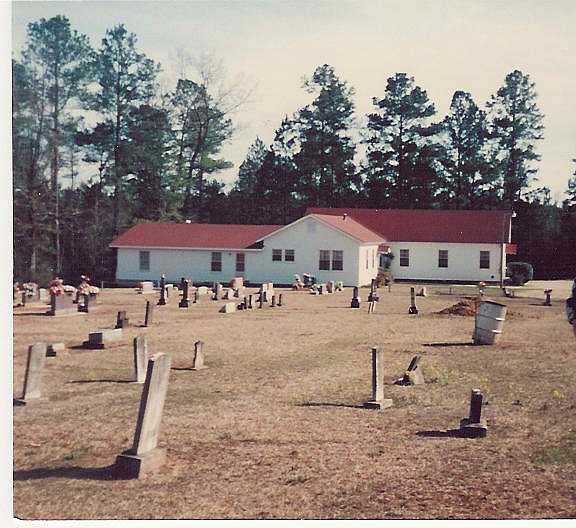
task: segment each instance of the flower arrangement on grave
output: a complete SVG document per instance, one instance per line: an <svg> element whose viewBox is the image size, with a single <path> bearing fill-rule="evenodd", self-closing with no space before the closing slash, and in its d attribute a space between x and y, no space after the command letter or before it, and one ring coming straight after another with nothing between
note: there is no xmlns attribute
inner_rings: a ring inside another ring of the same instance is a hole
<svg viewBox="0 0 576 528"><path fill-rule="evenodd" d="M49 285L49 287L50 293L56 296L62 295L65 292L64 287L63 280L58 277L54 278Z"/></svg>

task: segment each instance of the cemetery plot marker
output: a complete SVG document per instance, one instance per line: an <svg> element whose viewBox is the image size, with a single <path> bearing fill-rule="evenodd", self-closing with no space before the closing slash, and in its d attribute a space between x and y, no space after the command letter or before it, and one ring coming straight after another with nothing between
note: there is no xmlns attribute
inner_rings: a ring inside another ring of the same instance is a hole
<svg viewBox="0 0 576 528"><path fill-rule="evenodd" d="M179 303L179 307L182 308L188 308L190 303L189 294L189 286L190 284L188 280L182 279L181 285L182 289L182 297Z"/></svg>
<svg viewBox="0 0 576 528"><path fill-rule="evenodd" d="M377 290L377 281L376 279L372 279L370 292L368 296L368 301L371 302L375 301L378 302L379 298Z"/></svg>
<svg viewBox="0 0 576 528"><path fill-rule="evenodd" d="M219 311L221 313L234 313L236 310L236 304L233 302L229 302L222 306Z"/></svg>
<svg viewBox="0 0 576 528"><path fill-rule="evenodd" d="M118 344L122 337L122 331L121 327L116 329L105 329L89 333L89 339L83 342L83 347L91 349L104 349L109 347L114 344Z"/></svg>
<svg viewBox="0 0 576 528"><path fill-rule="evenodd" d="M351 308L360 308L359 288L355 286L353 290L353 297L351 303Z"/></svg>
<svg viewBox="0 0 576 528"><path fill-rule="evenodd" d="M66 349L65 343L59 342L57 343L52 343L47 345L46 357L56 357L58 352L64 352Z"/></svg>
<svg viewBox="0 0 576 528"><path fill-rule="evenodd" d="M153 356L148 360L146 376L142 393L133 444L132 448L125 451L117 457L112 471L114 478L143 478L161 468L166 460L166 450L157 447L161 421L168 384L171 363L170 356L161 353Z"/></svg>
<svg viewBox="0 0 576 528"><path fill-rule="evenodd" d="M278 296L278 300L277 305L278 307L282 307L283 305L283 295L281 292Z"/></svg>
<svg viewBox="0 0 576 528"><path fill-rule="evenodd" d="M416 306L415 295L415 288L411 286L410 292L411 298L410 305L408 313L411 315L415 315L418 314L418 310Z"/></svg>
<svg viewBox="0 0 576 528"><path fill-rule="evenodd" d="M146 304L145 316L144 327L147 327L151 325L153 321L154 305L149 301L147 301Z"/></svg>
<svg viewBox="0 0 576 528"><path fill-rule="evenodd" d="M197 341L194 346L194 355L193 362L191 370L200 370L208 368L204 364L204 341Z"/></svg>
<svg viewBox="0 0 576 528"><path fill-rule="evenodd" d="M146 336L136 336L133 341L133 351L134 361L135 381L137 383L145 383L146 371L148 360L148 349Z"/></svg>
<svg viewBox="0 0 576 528"><path fill-rule="evenodd" d="M28 347L28 352L25 377L24 382L22 397L13 401L15 405L25 405L32 402L41 400L41 379L47 353L47 347L46 343L36 343Z"/></svg>
<svg viewBox="0 0 576 528"><path fill-rule="evenodd" d="M488 428L485 420L482 420L481 416L483 399L483 393L478 389L473 389L471 393L469 417L467 418L463 418L460 423L460 432L462 436L469 438L482 438L486 437Z"/></svg>
<svg viewBox="0 0 576 528"><path fill-rule="evenodd" d="M126 311L118 311L117 315L117 319L115 328L118 329L125 328L129 326L129 319L126 314Z"/></svg>
<svg viewBox="0 0 576 528"><path fill-rule="evenodd" d="M390 399L384 399L384 375L383 352L382 347L374 347L371 349L372 361L372 399L363 405L368 408L381 410L392 406L394 402Z"/></svg>
<svg viewBox="0 0 576 528"><path fill-rule="evenodd" d="M78 313L77 306L74 305L74 300L72 296L65 293L58 295L54 295L52 292L51 297L51 308L48 313L52 316L69 315L73 314Z"/></svg>
<svg viewBox="0 0 576 528"><path fill-rule="evenodd" d="M425 383L423 373L420 364L421 356L416 354L412 359L403 377L396 380L395 384L400 385L420 385Z"/></svg>
<svg viewBox="0 0 576 528"><path fill-rule="evenodd" d="M160 287L159 285L160 291L160 297L157 304L162 306L167 304L166 295L166 286L165 275L162 275L160 281Z"/></svg>
<svg viewBox="0 0 576 528"><path fill-rule="evenodd" d="M551 299L551 297L552 289L547 289L543 291L545 292L546 298L544 304L546 306L552 306Z"/></svg>

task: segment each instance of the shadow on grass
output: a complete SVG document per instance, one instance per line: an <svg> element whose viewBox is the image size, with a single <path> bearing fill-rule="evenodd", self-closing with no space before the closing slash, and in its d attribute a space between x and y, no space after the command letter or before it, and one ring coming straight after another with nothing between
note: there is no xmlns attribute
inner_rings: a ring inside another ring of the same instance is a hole
<svg viewBox="0 0 576 528"><path fill-rule="evenodd" d="M85 468L74 466L55 468L42 468L27 470L15 470L13 474L15 481L24 481L51 478L60 478L90 480L113 480L112 473L113 464L102 468Z"/></svg>
<svg viewBox="0 0 576 528"><path fill-rule="evenodd" d="M124 384L137 383L133 380L123 380L103 379L99 379L95 380L73 380L66 382L69 383L77 384L94 383L117 383Z"/></svg>
<svg viewBox="0 0 576 528"><path fill-rule="evenodd" d="M368 409L362 404L347 404L343 403L325 402L304 402L295 405L301 407L342 407L347 408L364 409Z"/></svg>
<svg viewBox="0 0 576 528"><path fill-rule="evenodd" d="M454 346L463 347L463 346L474 347L479 346L471 342L467 341L469 342L454 342L432 343L426 343L422 344L422 346L427 347L450 347Z"/></svg>
<svg viewBox="0 0 576 528"><path fill-rule="evenodd" d="M470 434L466 430L458 429L451 429L447 430L436 430L418 431L416 434L417 436L429 438L470 438Z"/></svg>

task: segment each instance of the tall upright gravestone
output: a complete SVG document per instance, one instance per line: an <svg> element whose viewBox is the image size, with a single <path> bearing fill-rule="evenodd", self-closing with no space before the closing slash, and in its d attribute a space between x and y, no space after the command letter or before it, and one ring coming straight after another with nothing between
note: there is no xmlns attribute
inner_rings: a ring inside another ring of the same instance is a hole
<svg viewBox="0 0 576 528"><path fill-rule="evenodd" d="M41 379L47 353L47 343L36 343L28 347L28 352L25 376L22 397L13 401L15 405L24 405L41 399Z"/></svg>
<svg viewBox="0 0 576 528"><path fill-rule="evenodd" d="M182 293L182 297L179 303L179 307L182 308L188 308L190 303L189 294L189 281L183 278L181 282Z"/></svg>
<svg viewBox="0 0 576 528"><path fill-rule="evenodd" d="M140 384L145 382L146 372L148 360L148 349L146 336L138 336L134 338L133 345L134 362L135 382Z"/></svg>
<svg viewBox="0 0 576 528"><path fill-rule="evenodd" d="M159 289L160 287L160 297L157 304L162 306L167 304L166 297L166 284L165 277L164 273L161 277L160 282Z"/></svg>
<svg viewBox="0 0 576 528"><path fill-rule="evenodd" d="M153 356L148 360L146 376L141 398L136 428L132 447L117 457L112 471L114 478L142 478L160 469L164 464L166 457L166 450L158 447L158 440L165 399L168 385L171 361L170 357L162 352Z"/></svg>
<svg viewBox="0 0 576 528"><path fill-rule="evenodd" d="M144 326L147 327L151 325L153 321L154 305L149 301L147 301L146 304L145 317Z"/></svg>
<svg viewBox="0 0 576 528"><path fill-rule="evenodd" d="M372 361L372 399L368 402L365 403L365 407L380 410L393 406L393 400L384 398L384 360L382 347L372 347L371 351Z"/></svg>
<svg viewBox="0 0 576 528"><path fill-rule="evenodd" d="M193 361L192 370L202 370L208 368L204 364L204 341L197 341L194 346L194 354Z"/></svg>

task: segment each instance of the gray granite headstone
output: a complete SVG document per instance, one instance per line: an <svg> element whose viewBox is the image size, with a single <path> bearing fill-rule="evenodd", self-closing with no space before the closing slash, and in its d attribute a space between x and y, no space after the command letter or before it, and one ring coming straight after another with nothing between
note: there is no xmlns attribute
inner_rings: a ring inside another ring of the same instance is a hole
<svg viewBox="0 0 576 528"><path fill-rule="evenodd" d="M460 432L461 436L472 438L481 438L486 437L488 429L486 421L481 418L483 399L483 393L478 389L473 389L471 393L469 417L461 420L460 425Z"/></svg>
<svg viewBox="0 0 576 528"><path fill-rule="evenodd" d="M353 297L351 303L351 308L360 308L359 288L355 286L353 290Z"/></svg>
<svg viewBox="0 0 576 528"><path fill-rule="evenodd" d="M153 321L154 305L152 302L148 301L146 303L145 317L144 326L147 327L151 325Z"/></svg>
<svg viewBox="0 0 576 528"><path fill-rule="evenodd" d="M135 383L144 383L146 375L146 371L148 360L148 348L146 336L136 336L133 341L134 366L135 372Z"/></svg>
<svg viewBox="0 0 576 528"><path fill-rule="evenodd" d="M36 343L28 347L28 352L25 376L22 397L16 401L17 404L24 405L32 401L41 399L41 380L47 352L47 343Z"/></svg>
<svg viewBox="0 0 576 528"><path fill-rule="evenodd" d="M382 347L372 347L371 351L372 361L372 399L364 405L367 407L377 409L384 409L392 406L393 404L392 399L384 399L384 378L383 351Z"/></svg>
<svg viewBox="0 0 576 528"><path fill-rule="evenodd" d="M165 462L166 454L164 449L158 448L158 441L162 416L168 385L171 361L170 356L160 353L149 358L147 366L146 376L142 393L133 444L131 448L117 457L115 466L112 471L115 478L141 478L160 469Z"/></svg>
<svg viewBox="0 0 576 528"><path fill-rule="evenodd" d="M66 350L66 346L64 342L60 342L56 343L52 343L47 345L47 349L46 356L49 357L57 357L58 352L63 352Z"/></svg>
<svg viewBox="0 0 576 528"><path fill-rule="evenodd" d="M92 332L90 332L88 340L83 343L85 347L93 349L103 349L111 345L116 343L121 340L122 336L122 328L115 329L104 329Z"/></svg>

